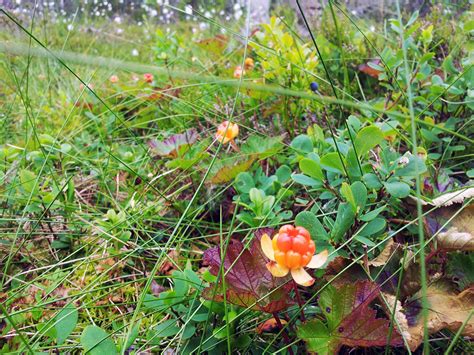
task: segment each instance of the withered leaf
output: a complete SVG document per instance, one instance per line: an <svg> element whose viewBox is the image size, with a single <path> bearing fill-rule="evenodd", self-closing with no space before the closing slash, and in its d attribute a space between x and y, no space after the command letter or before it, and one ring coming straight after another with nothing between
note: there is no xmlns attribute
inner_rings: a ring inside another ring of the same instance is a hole
<svg viewBox="0 0 474 355"><path fill-rule="evenodd" d="M400 245L394 242L393 239L390 239L385 246L381 253L374 259L368 262L368 265L377 267L385 265L394 254L396 251L400 246Z"/></svg>
<svg viewBox="0 0 474 355"><path fill-rule="evenodd" d="M436 239L438 248L448 251L456 251L460 250L467 251L474 251L474 204L463 206L459 204L453 204L446 207L441 207L434 211L425 218L426 228L431 236L438 233ZM460 207L463 210L459 211Z"/></svg>
<svg viewBox="0 0 474 355"><path fill-rule="evenodd" d="M461 326L468 318L474 306L474 287L471 287L458 294L453 293L446 286L441 283L437 283L428 287L427 292L428 310L428 330L431 335L443 329L448 329L453 332L457 332ZM421 295L417 294L411 301L406 303L403 308L399 306L401 302L397 302L395 317L399 320L400 330L413 352L423 342L423 320L421 314ZM474 319L472 316L462 331L462 336L474 337ZM394 298L387 297L387 301L393 305L389 308L393 307Z"/></svg>

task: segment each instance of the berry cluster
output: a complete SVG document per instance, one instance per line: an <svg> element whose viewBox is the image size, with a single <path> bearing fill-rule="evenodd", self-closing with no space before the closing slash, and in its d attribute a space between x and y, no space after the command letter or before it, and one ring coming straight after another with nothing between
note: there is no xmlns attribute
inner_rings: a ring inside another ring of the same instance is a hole
<svg viewBox="0 0 474 355"><path fill-rule="evenodd" d="M310 236L309 232L304 227L295 227L291 225L283 225L278 232L273 238L272 243L275 261L280 265L292 269L306 266L311 260L315 252L315 245Z"/></svg>

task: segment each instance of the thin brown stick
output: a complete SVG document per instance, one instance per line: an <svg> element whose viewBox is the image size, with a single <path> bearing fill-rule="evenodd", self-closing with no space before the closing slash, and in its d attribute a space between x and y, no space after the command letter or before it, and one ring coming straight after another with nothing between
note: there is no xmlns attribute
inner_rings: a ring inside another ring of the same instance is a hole
<svg viewBox="0 0 474 355"><path fill-rule="evenodd" d="M299 306L301 314L301 321L303 321L303 323L306 319L304 313L303 303L302 303L298 289L296 282L293 279L293 288L295 292L295 297L296 295L297 302Z"/></svg>
<svg viewBox="0 0 474 355"><path fill-rule="evenodd" d="M280 330L281 332L282 330L282 335L286 344L288 345L288 351L290 355L293 355L293 352L290 345L291 343L287 333L283 330L283 326L277 312L272 313L272 314Z"/></svg>

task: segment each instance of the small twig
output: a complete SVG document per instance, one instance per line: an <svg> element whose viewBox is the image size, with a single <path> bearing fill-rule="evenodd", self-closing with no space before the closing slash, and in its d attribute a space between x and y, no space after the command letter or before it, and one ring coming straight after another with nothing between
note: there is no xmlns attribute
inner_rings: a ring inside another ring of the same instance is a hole
<svg viewBox="0 0 474 355"><path fill-rule="evenodd" d="M389 218L388 221L393 223L400 224L411 224L412 222L413 221L403 220L405 219L393 218Z"/></svg>
<svg viewBox="0 0 474 355"><path fill-rule="evenodd" d="M280 330L281 332L282 330L282 335L285 342L288 346L288 351L290 355L293 355L293 352L290 345L291 343L287 333L286 332L283 328L283 326L277 312L272 313L272 314Z"/></svg>
<svg viewBox="0 0 474 355"><path fill-rule="evenodd" d="M438 249L435 249L433 250L427 255L425 259L425 263L427 263L442 250Z"/></svg>
<svg viewBox="0 0 474 355"><path fill-rule="evenodd" d="M239 148L234 141L235 140L231 140L230 142L230 146L232 147L234 151L239 152L240 152L240 149Z"/></svg>
<svg viewBox="0 0 474 355"><path fill-rule="evenodd" d="M303 323L306 319L305 318L303 304L301 300L297 285L295 281L293 279L293 288L295 292L295 297L296 295L297 302L299 306L301 314L301 321L303 321Z"/></svg>
<svg viewBox="0 0 474 355"><path fill-rule="evenodd" d="M327 189L337 197L340 201L344 201L344 200L337 190L333 187L326 181L323 182L325 188Z"/></svg>
<svg viewBox="0 0 474 355"><path fill-rule="evenodd" d="M369 265L368 255L367 250L367 245L364 244L363 246L364 252L363 263L364 261L364 266L368 274L370 274Z"/></svg>

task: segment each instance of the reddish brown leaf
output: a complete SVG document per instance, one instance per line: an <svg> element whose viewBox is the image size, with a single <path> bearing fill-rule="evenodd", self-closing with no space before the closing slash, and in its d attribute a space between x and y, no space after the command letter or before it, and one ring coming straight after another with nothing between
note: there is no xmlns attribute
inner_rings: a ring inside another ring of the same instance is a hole
<svg viewBox="0 0 474 355"><path fill-rule="evenodd" d="M298 328L298 336L306 341L308 350L317 352L319 354L335 354L344 345L352 347L360 347L383 346L387 345L387 338L389 331L389 321L382 318L376 318L376 311L369 307L370 303L379 296L379 287L374 283L367 281L360 281L335 288L330 285L321 293L319 304L327 320L327 325L318 319L308 321ZM389 345L397 346L402 345L401 337L395 328Z"/></svg>
<svg viewBox="0 0 474 355"><path fill-rule="evenodd" d="M159 268L160 275L161 274L171 274L172 270L176 270L176 265L179 265L179 255L177 251L175 250L170 250L172 251L168 252L167 257L162 263Z"/></svg>
<svg viewBox="0 0 474 355"><path fill-rule="evenodd" d="M260 324L259 325L256 330L257 334L266 333L279 332L280 328L278 322L275 318L271 318ZM282 319L281 321L280 319L281 324L283 325L287 324L287 320Z"/></svg>
<svg viewBox="0 0 474 355"><path fill-rule="evenodd" d="M378 78L381 73L382 72L374 68L369 65L371 63L378 65L380 64L380 60L378 59L371 62L366 63L368 64L363 64L359 65L358 69L362 72L372 77L377 78Z"/></svg>
<svg viewBox="0 0 474 355"><path fill-rule="evenodd" d="M233 240L228 247L224 259L223 272L225 272L225 282L226 298L227 302L235 304L244 307L271 313L286 309L291 303L288 296L289 286L284 285L288 279L284 278L274 278L265 266L268 260L261 251L259 237L255 237L250 249L245 249L243 244L239 241ZM214 275L218 276L221 263L221 258L220 247L215 247L207 250L204 254L204 260L210 267L210 272ZM210 286L203 291L203 297L217 301L224 301L223 292L224 288L221 282L216 286Z"/></svg>

